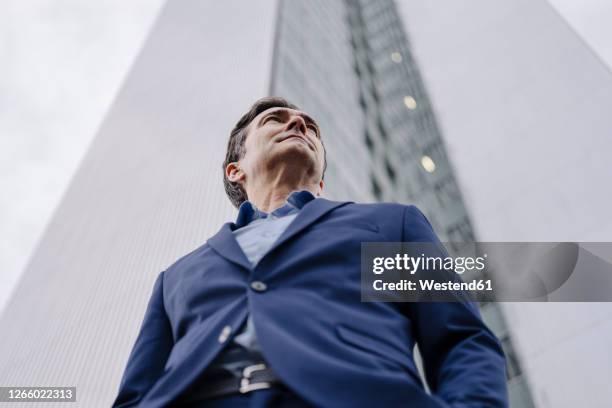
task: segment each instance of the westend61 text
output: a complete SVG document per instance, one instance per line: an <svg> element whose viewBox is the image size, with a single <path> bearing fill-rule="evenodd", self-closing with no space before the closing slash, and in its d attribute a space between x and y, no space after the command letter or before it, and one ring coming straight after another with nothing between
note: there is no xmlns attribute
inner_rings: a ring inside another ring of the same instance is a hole
<svg viewBox="0 0 612 408"><path fill-rule="evenodd" d="M484 262L487 255L480 257L427 257L423 254L417 257L410 256L407 254L397 254L393 257L377 257L373 258L373 265L372 272L375 274L381 274L386 270L402 270L409 271L411 275L416 273L420 269L435 269L440 270L453 271L459 275L467 271L481 271L486 267Z"/></svg>
<svg viewBox="0 0 612 408"><path fill-rule="evenodd" d="M414 291L418 290L427 291L492 291L493 288L491 280L477 280L469 282L453 282L455 281L440 282L433 280L418 280L419 285L417 286L416 282L407 280L403 280L396 282L385 282L381 280L375 280L373 283L374 290L381 291Z"/></svg>

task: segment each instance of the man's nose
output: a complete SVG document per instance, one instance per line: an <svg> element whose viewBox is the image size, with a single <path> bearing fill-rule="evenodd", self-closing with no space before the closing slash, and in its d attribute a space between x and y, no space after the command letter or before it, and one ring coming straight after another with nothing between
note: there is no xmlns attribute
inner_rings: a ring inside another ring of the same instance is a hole
<svg viewBox="0 0 612 408"><path fill-rule="evenodd" d="M293 116L290 120L287 125L287 130L293 130L291 129L299 130L302 134L306 135L307 128L304 119L300 116Z"/></svg>

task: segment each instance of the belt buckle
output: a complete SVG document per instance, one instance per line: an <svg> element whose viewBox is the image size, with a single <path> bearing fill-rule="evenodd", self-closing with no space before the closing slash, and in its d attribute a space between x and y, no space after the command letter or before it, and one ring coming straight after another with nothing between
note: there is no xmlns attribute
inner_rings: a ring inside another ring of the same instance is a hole
<svg viewBox="0 0 612 408"><path fill-rule="evenodd" d="M242 374L242 379L241 377L239 392L243 394L256 390L262 389L271 388L271 384L268 382L253 383L255 384L250 383L250 380L254 372L264 370L267 368L265 364L254 364L256 365L251 365L244 368Z"/></svg>

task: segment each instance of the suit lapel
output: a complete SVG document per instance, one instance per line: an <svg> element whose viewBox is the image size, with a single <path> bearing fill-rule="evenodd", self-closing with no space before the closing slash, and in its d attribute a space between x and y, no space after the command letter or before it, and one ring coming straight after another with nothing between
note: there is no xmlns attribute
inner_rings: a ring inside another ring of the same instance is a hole
<svg viewBox="0 0 612 408"><path fill-rule="evenodd" d="M350 203L352 202L340 202L330 201L322 198L318 198L311 201L303 207L295 219L273 245L264 257L266 257L278 247L298 234L303 230L312 224L324 215L336 208Z"/></svg>
<svg viewBox="0 0 612 408"><path fill-rule="evenodd" d="M337 202L319 198L306 204L295 219L278 239L266 254L264 258L266 257L285 242L289 240L316 221L321 217L336 208L351 203L349 202ZM231 229L232 223L227 223L222 226L219 232L208 240L208 244L220 255L229 261L234 263L248 270L254 268L251 264L237 242Z"/></svg>
<svg viewBox="0 0 612 408"><path fill-rule="evenodd" d="M230 261L249 270L253 268L251 264L237 242L231 229L232 223L225 223L222 227L219 232L212 237L206 242L220 255Z"/></svg>

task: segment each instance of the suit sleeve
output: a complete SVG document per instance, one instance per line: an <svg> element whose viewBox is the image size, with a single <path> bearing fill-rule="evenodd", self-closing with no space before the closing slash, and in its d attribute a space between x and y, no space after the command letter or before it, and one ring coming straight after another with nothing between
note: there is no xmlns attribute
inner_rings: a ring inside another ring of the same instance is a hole
<svg viewBox="0 0 612 408"><path fill-rule="evenodd" d="M149 301L141 328L128 360L121 382L117 398L114 402L113 407L135 407L163 373L166 361L174 344L170 323L164 307L163 298L163 281L164 273L162 272L158 277L154 285L153 292Z"/></svg>
<svg viewBox="0 0 612 408"><path fill-rule="evenodd" d="M426 379L433 394L443 405L451 407L508 407L508 401L505 370L505 357L499 341L483 322L476 305L468 300L455 302L416 302L407 304L407 312L412 321L418 343L423 359ZM446 251L439 241L426 217L414 206L409 206L404 209L403 242L433 242L439 244L440 251L439 256L446 257Z"/></svg>

